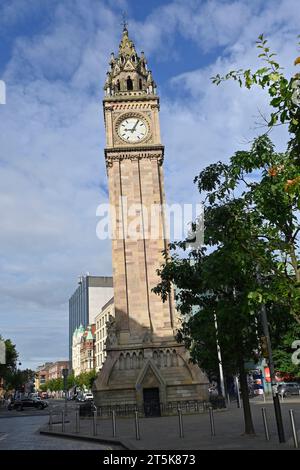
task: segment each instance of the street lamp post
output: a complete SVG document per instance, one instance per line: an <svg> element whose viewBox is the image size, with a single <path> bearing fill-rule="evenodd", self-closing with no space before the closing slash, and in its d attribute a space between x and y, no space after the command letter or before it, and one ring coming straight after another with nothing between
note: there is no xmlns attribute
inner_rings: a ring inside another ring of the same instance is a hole
<svg viewBox="0 0 300 470"><path fill-rule="evenodd" d="M282 417L279 396L277 386L276 384L275 371L273 359L269 329L266 310L265 304L262 304L261 309L261 318L262 326L266 342L268 355L267 361L269 366L271 382L273 400L278 434L280 444L281 443L285 443L285 438Z"/></svg>
<svg viewBox="0 0 300 470"><path fill-rule="evenodd" d="M215 312L214 314L214 320L216 335L216 342L218 361L219 367L220 385L222 394L225 400L226 395L225 394L225 389L224 378L222 360L221 349L219 344L218 337L218 330L217 317Z"/></svg>
<svg viewBox="0 0 300 470"><path fill-rule="evenodd" d="M64 384L65 400L65 415L67 415L67 379L69 371L68 369L62 369L62 373Z"/></svg>
<svg viewBox="0 0 300 470"><path fill-rule="evenodd" d="M260 315L262 327L264 335L264 340L266 344L267 354L267 360L270 372L271 385L273 401L278 434L279 442L284 444L285 438L282 417L279 396L276 381L274 364L271 344L269 328L267 316L266 307L262 302L261 307ZM262 283L260 272L260 267L258 264L257 269L257 280L259 285L263 284Z"/></svg>

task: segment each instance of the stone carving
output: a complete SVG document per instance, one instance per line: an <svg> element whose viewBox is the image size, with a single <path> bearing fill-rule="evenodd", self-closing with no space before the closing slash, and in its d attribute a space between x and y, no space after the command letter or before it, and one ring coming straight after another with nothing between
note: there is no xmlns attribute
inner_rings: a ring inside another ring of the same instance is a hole
<svg viewBox="0 0 300 470"><path fill-rule="evenodd" d="M106 155L106 167L108 168L112 167L114 162L116 161L117 162L128 159L129 160L137 160L148 159L157 160L160 167L163 163L163 161L164 157L162 153L151 153L141 152L141 153L134 155L127 153L115 155Z"/></svg>
<svg viewBox="0 0 300 470"><path fill-rule="evenodd" d="M118 360L116 364L116 369L119 370L142 369L144 359L142 351L134 350L136 351L125 351L120 354Z"/></svg>
<svg viewBox="0 0 300 470"><path fill-rule="evenodd" d="M152 335L150 330L147 330L144 335L143 338L143 343L151 343L152 341Z"/></svg>
<svg viewBox="0 0 300 470"><path fill-rule="evenodd" d="M107 333L107 337L105 342L106 348L108 348L114 346L118 344L118 339L117 334L116 323L115 318L111 315L109 315L109 318L107 322L106 323Z"/></svg>
<svg viewBox="0 0 300 470"><path fill-rule="evenodd" d="M158 368L183 366L183 363L178 356L176 352L176 350L172 350L169 349L165 350L154 350L152 354L152 358L154 362Z"/></svg>
<svg viewBox="0 0 300 470"><path fill-rule="evenodd" d="M142 51L140 57L136 51L133 42L129 39L127 27L124 27L121 43L120 43L118 56L115 57L114 53L111 54L110 65L110 69L107 73L104 89L106 97L118 97L136 95L149 95L156 94L156 84L153 79L151 71L147 67L147 61Z"/></svg>

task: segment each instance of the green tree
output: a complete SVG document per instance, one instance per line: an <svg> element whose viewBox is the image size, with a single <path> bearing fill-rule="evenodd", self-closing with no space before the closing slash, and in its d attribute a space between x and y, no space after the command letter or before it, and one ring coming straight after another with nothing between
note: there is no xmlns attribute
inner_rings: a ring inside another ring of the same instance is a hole
<svg viewBox="0 0 300 470"><path fill-rule="evenodd" d="M248 394L247 375L244 361L257 360L258 338L259 326L248 299L250 293L257 289L256 272L257 268L253 254L256 249L262 248L259 243L250 245L246 251L241 248L252 232L253 225L252 214L245 212L243 202L239 199L230 199L216 206L206 203L205 240L207 246L215 247L211 252L205 248L187 253L173 253L171 259L166 252L166 263L159 272L162 282L154 289L165 301L171 290L172 284L176 285L175 295L178 308L182 315L182 323L177 337L190 350L191 358L195 362L210 375L217 374L218 366L216 343L217 338L214 317L216 316L218 327L218 341L221 348L223 365L227 374L239 374L244 407L245 432L249 434L254 433ZM185 242L170 245L172 249L185 248ZM266 262L272 263L272 259L267 258Z"/></svg>
<svg viewBox="0 0 300 470"><path fill-rule="evenodd" d="M282 153L276 152L267 132L255 139L249 150L236 152L227 164L220 162L208 166L194 179L204 199L205 230L204 247L187 254L177 251L186 247L185 242L170 244L171 254L165 251L165 263L159 271L162 282L153 290L165 300L171 291L172 284L176 285L177 306L182 315L182 324L177 337L190 349L192 359L208 372L215 372L218 366L216 352L216 332L213 319L215 313L218 323L218 338L226 371L232 373L239 371L244 405L245 433L254 433L250 410L244 362L258 357L258 338L261 334L259 318L260 305L263 301L268 309L270 322L276 330L277 312L280 311L289 318L300 322L299 307L300 264L299 259L299 196L300 192L299 159L299 106L295 104L293 95L297 76L289 80L284 77L282 70L270 52L262 35L257 44L262 51L260 55L266 66L253 73L249 70L232 71L224 77L217 76L212 79L217 84L232 78L249 88L255 83L267 90L271 97L270 105L275 108L268 123L270 130L278 122L287 123L290 136L286 152Z"/></svg>
<svg viewBox="0 0 300 470"><path fill-rule="evenodd" d="M59 391L63 390L63 380L62 378L59 378L55 379L51 379L46 382L46 384L44 384L43 388L45 388L45 390L42 390L42 386L40 387L42 391L46 391L48 390L52 392L53 391Z"/></svg>
<svg viewBox="0 0 300 470"><path fill-rule="evenodd" d="M300 325L289 315L280 308L272 314L270 325L273 351L273 356L276 370L286 374L290 374L296 377L300 377L300 366L292 362L291 358L294 351L292 346L293 342L300 339Z"/></svg>
<svg viewBox="0 0 300 470"><path fill-rule="evenodd" d="M72 373L68 375L67 380L67 386L68 390L75 386L76 384L76 380L74 374L75 373Z"/></svg>
<svg viewBox="0 0 300 470"><path fill-rule="evenodd" d="M15 380L14 376L17 372L17 364L18 354L15 346L10 339L5 339L6 359L6 364L0 364L0 377L4 379L5 389L7 390L15 388L14 386ZM4 340L3 339L0 335L0 339Z"/></svg>
<svg viewBox="0 0 300 470"><path fill-rule="evenodd" d="M5 390L16 390L22 388L20 387L30 382L34 382L35 376L35 372L29 369L21 370L17 368L18 353L15 346L10 339L5 340L6 356L6 364L0 364L0 377L4 378ZM0 339L2 339L1 335Z"/></svg>
<svg viewBox="0 0 300 470"><path fill-rule="evenodd" d="M42 392L47 392L48 389L47 384L46 382L45 384L41 384L39 387L39 390Z"/></svg>
<svg viewBox="0 0 300 470"><path fill-rule="evenodd" d="M79 387L83 389L84 388L91 389L94 381L97 375L96 371L94 370L87 372L83 372L77 376L75 378L76 383Z"/></svg>
<svg viewBox="0 0 300 470"><path fill-rule="evenodd" d="M268 129L265 134L258 139L250 152L237 152L229 171L220 171L216 178L225 178L224 185L219 186L216 193L217 198L229 183L235 189L243 179L246 187L244 195L248 200L249 207L253 205L264 222L263 231L260 236L266 238L269 248L277 252L279 262L277 268L276 277L272 280L277 283L277 289L272 290L271 299L288 305L291 313L300 324L300 260L299 247L300 225L299 220L300 198L300 74L296 73L293 77L287 78L284 74L284 70L275 59L276 54L271 53L266 40L262 34L256 43L265 66L253 72L249 70L230 71L224 78L218 75L211 80L219 85L222 81L232 79L249 89L256 86L266 89L270 97L271 115L266 120ZM267 135L276 125L287 125L289 136L286 152L281 153L275 152L274 147ZM268 292L258 292L252 297L261 302L269 300ZM249 177L258 172L262 179L252 182ZM299 56L295 61L295 65L300 64Z"/></svg>

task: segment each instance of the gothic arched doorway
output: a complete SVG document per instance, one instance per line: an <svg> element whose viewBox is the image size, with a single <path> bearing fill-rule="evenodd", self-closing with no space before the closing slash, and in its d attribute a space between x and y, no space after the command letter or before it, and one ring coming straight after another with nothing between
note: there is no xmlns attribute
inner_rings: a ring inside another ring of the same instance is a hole
<svg viewBox="0 0 300 470"><path fill-rule="evenodd" d="M161 416L160 403L159 390L158 386L154 388L144 388L143 391L143 402L145 417L156 417Z"/></svg>

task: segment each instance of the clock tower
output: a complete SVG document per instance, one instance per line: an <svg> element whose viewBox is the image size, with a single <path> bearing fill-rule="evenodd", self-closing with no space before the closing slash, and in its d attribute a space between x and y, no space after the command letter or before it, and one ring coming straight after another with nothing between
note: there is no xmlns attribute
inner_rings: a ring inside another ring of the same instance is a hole
<svg viewBox="0 0 300 470"><path fill-rule="evenodd" d="M175 339L177 320L172 297L165 302L151 291L160 280L156 272L163 262L162 251L167 249L168 243L164 213L165 205L163 170L164 147L161 142L159 119L159 99L155 83L143 52L138 56L133 43L129 38L125 25L117 57L111 53L110 66L104 87L105 93L103 106L106 134L105 158L108 178L112 225L112 249L115 317L108 324L106 345L107 357L93 387L96 405L130 404L139 405L152 402L157 411L158 404L181 400L204 399L207 393L207 379L200 369L189 362L188 353Z"/></svg>

